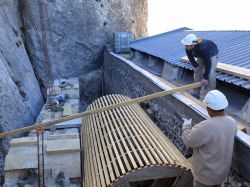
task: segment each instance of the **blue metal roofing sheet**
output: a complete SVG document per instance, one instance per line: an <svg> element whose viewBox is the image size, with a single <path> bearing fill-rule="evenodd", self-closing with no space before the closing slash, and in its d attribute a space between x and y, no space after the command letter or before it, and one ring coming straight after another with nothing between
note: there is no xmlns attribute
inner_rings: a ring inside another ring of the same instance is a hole
<svg viewBox="0 0 250 187"><path fill-rule="evenodd" d="M192 67L190 64L184 63L180 61L180 58L186 55L184 47L180 41L184 37L189 33L194 33L199 37L209 39L215 42L219 49L219 60L220 62L237 66L246 68L250 69L250 31L201 31L189 30L186 28L182 28L173 31L149 37L131 42L129 45L132 48L146 53L160 58L170 63L184 68L191 69ZM226 74L218 73L217 79L249 89L250 89L250 81L245 79Z"/></svg>

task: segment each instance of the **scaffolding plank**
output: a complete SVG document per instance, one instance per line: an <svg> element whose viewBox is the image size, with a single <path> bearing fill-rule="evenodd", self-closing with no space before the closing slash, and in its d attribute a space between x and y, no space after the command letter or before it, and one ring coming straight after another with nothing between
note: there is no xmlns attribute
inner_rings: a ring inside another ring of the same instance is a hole
<svg viewBox="0 0 250 187"><path fill-rule="evenodd" d="M245 68L229 64L225 64L225 63L218 62L216 70L231 75L242 78L249 80L250 80L250 69ZM185 57L181 57L181 61L186 63L190 63L187 56L183 56Z"/></svg>

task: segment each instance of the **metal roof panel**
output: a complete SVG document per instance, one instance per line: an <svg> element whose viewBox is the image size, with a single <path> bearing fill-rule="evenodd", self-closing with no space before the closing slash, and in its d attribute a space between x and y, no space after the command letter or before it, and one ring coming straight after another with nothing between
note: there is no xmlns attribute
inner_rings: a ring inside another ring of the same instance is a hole
<svg viewBox="0 0 250 187"><path fill-rule="evenodd" d="M250 31L199 31L191 30L187 28L181 28L176 30L149 37L131 42L129 45L132 48L146 53L162 59L167 62L191 70L192 66L187 64L180 61L180 58L186 55L184 48L180 41L184 37L189 33L194 33L199 37L209 39L213 41L217 44L219 51L219 60L220 62L237 66L246 68L250 69ZM217 79L249 89L250 81L229 75L224 76L221 74L217 74Z"/></svg>

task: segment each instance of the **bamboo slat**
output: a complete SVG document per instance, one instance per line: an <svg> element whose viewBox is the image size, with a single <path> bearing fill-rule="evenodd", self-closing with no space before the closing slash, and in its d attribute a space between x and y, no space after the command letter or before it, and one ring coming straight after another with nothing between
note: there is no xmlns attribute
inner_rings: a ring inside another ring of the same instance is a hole
<svg viewBox="0 0 250 187"><path fill-rule="evenodd" d="M123 106L119 108L115 108L110 110L97 113L85 117L85 122L82 134L82 140L86 141L82 143L84 152L83 157L84 163L84 186L87 187L125 186L128 182L137 180L154 179L165 177L181 176L183 173L190 172L190 164L185 158L164 134L160 130L140 107L138 104L133 104L128 106ZM119 103L128 101L130 99L124 96L115 94L102 97L96 100L89 106L88 111L94 110Z"/></svg>

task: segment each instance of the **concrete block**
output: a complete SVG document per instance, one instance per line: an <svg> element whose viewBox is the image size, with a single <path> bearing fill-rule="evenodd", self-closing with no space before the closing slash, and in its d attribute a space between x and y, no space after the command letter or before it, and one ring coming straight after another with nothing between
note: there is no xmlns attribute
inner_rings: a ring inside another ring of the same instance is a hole
<svg viewBox="0 0 250 187"><path fill-rule="evenodd" d="M72 107L70 103L65 103L63 107L63 116L69 116L73 114L72 109Z"/></svg>
<svg viewBox="0 0 250 187"><path fill-rule="evenodd" d="M49 154L61 153L74 152L80 151L80 143L79 139L66 139L62 140L49 140L47 144L46 152Z"/></svg>
<svg viewBox="0 0 250 187"><path fill-rule="evenodd" d="M173 80L177 79L178 75L179 67L176 66L166 62L165 61L164 66L161 74L161 78L162 77L167 80Z"/></svg>
<svg viewBox="0 0 250 187"><path fill-rule="evenodd" d="M8 154L5 159L5 165L4 169L5 171L12 170L26 169L37 168L38 163L37 160L37 154L35 153L19 153L17 154Z"/></svg>
<svg viewBox="0 0 250 187"><path fill-rule="evenodd" d="M36 144L37 142L37 138L35 137L23 137L21 138L16 138L11 140L10 144L11 148L13 146L20 146Z"/></svg>
<svg viewBox="0 0 250 187"><path fill-rule="evenodd" d="M60 134L50 135L48 136L48 140L52 140L67 139L79 139L79 133L75 133L73 134Z"/></svg>
<svg viewBox="0 0 250 187"><path fill-rule="evenodd" d="M29 144L31 145L17 146L11 146L9 150L8 154L12 154L27 153L37 153L37 144L31 144L33 145Z"/></svg>
<svg viewBox="0 0 250 187"><path fill-rule="evenodd" d="M59 170L63 171L67 177L68 176L70 178L76 178L81 176L81 169L80 152L72 152L74 153L55 154L48 154L45 159L45 168L51 168L52 170L52 176L53 178L57 176Z"/></svg>
<svg viewBox="0 0 250 187"><path fill-rule="evenodd" d="M77 124L81 125L82 123L82 118L79 118L75 119L63 122L55 124L58 125L65 126L69 125L73 125Z"/></svg>

